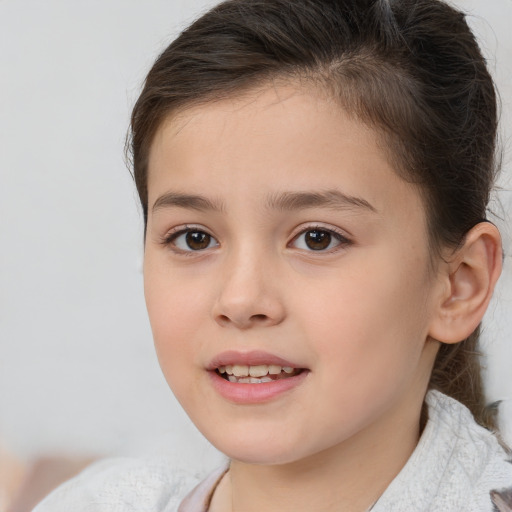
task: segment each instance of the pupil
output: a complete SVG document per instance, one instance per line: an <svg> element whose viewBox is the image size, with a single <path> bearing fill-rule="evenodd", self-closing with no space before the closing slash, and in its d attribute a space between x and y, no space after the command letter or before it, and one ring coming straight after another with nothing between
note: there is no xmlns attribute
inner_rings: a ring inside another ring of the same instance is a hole
<svg viewBox="0 0 512 512"><path fill-rule="evenodd" d="M188 232L186 236L186 242L189 248L193 250L198 250L205 249L209 246L211 239L210 235L206 233L202 232Z"/></svg>
<svg viewBox="0 0 512 512"><path fill-rule="evenodd" d="M331 234L325 231L316 230L312 230L307 232L305 236L305 242L308 247L313 250L321 250L325 249L330 245L331 241Z"/></svg>

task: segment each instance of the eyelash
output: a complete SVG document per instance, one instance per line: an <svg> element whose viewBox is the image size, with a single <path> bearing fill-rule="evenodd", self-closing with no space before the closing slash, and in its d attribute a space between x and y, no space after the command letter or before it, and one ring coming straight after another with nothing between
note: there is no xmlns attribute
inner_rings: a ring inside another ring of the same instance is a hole
<svg viewBox="0 0 512 512"><path fill-rule="evenodd" d="M174 230L162 237L161 242L162 245L172 247L173 251L186 256L191 256L195 253L199 253L211 248L210 243L215 240L215 246L219 246L219 242L203 228L199 226L186 226ZM330 236L328 247L331 244L333 238L338 242L333 248L310 249L300 249L306 252L316 253L334 253L352 244L352 241L339 231L332 227L326 227L318 225L314 225L304 228L298 232L287 245L287 248L291 246L302 236L308 233L315 232L326 233ZM190 233L202 233L210 238L208 246L202 249L182 249L175 244L176 240L181 236L189 234Z"/></svg>
<svg viewBox="0 0 512 512"><path fill-rule="evenodd" d="M183 249L177 246L175 242L180 236L189 234L190 233L200 233L206 235L211 238L211 241L217 242L216 245L219 245L218 241L203 228L199 226L191 226L187 225L173 230L162 237L161 244L165 246L170 247L176 252L180 254L180 255L191 256L195 253L203 252L207 248L198 250L188 249Z"/></svg>
<svg viewBox="0 0 512 512"><path fill-rule="evenodd" d="M327 248L314 250L315 249L300 249L306 252L323 254L328 253L334 253L347 247L353 243L345 234L333 227L327 227L320 225L312 225L302 229L294 236L288 246L289 246L298 240L302 236L308 233L315 232L327 233L332 238L330 242L334 239L339 243L330 249Z"/></svg>

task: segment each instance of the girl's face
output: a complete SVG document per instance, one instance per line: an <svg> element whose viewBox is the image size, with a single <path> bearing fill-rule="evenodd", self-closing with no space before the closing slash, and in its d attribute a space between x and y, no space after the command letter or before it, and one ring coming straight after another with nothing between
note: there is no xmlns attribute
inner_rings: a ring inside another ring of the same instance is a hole
<svg viewBox="0 0 512 512"><path fill-rule="evenodd" d="M285 86L265 89L245 97L195 107L161 125L152 146L149 164L149 211L144 267L146 300L159 360L168 383L192 420L212 443L233 459L262 464L287 463L363 441L366 447L392 434L399 420L416 424L438 344L427 341L441 287L431 268L424 207L418 191L395 174L374 132L319 94Z"/></svg>

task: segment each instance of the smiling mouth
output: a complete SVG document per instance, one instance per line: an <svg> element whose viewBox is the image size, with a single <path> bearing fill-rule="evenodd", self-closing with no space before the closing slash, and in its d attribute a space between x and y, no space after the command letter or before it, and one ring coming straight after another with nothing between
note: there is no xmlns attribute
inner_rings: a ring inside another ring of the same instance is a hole
<svg viewBox="0 0 512 512"><path fill-rule="evenodd" d="M215 372L226 380L233 383L252 384L256 384L267 383L292 377L298 375L304 371L304 369L275 365L235 365L218 366Z"/></svg>

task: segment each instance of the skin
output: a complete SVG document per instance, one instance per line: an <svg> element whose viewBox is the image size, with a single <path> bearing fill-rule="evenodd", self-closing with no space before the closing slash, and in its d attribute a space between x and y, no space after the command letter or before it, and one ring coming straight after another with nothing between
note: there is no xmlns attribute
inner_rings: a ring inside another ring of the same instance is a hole
<svg viewBox="0 0 512 512"><path fill-rule="evenodd" d="M420 410L439 343L429 337L439 318L439 306L447 292L447 281L432 263L428 243L424 205L418 191L395 173L374 131L355 120L319 92L285 85L256 91L241 97L191 108L166 121L157 132L151 148L149 164L149 207L144 270L146 300L160 365L173 392L201 432L233 461L213 498L211 511L310 511L352 510L366 510L380 495L403 466L418 442ZM226 350L263 350L294 362L310 371L300 385L262 404L237 404L225 399L213 388L206 368L214 356ZM333 205L269 207L269 198L312 191L320 193L336 191L358 201ZM305 243L305 231L314 229L339 233L327 250L312 251ZM154 207L158 200L169 192L202 196L219 208L183 202ZM184 229L207 233L212 243L204 250L190 250L183 235L169 236Z"/></svg>

